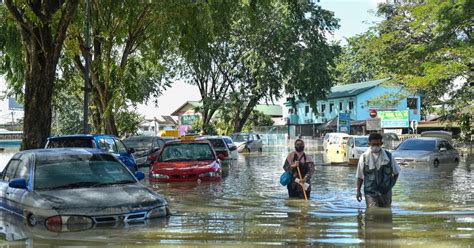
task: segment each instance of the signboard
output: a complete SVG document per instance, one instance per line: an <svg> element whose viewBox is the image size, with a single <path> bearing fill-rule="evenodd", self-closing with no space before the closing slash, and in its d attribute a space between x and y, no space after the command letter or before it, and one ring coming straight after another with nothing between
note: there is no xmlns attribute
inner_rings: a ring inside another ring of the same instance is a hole
<svg viewBox="0 0 474 248"><path fill-rule="evenodd" d="M380 111L379 110L378 115L381 120L381 128L405 128L409 127L409 115L407 110L403 110L401 111Z"/></svg>
<svg viewBox="0 0 474 248"><path fill-rule="evenodd" d="M350 113L339 113L338 120L338 132L341 132L350 133Z"/></svg>
<svg viewBox="0 0 474 248"><path fill-rule="evenodd" d="M384 129L384 133L393 133L398 135L402 135L402 129Z"/></svg>
<svg viewBox="0 0 474 248"><path fill-rule="evenodd" d="M377 117L377 111L374 109L370 110L370 114L369 112L371 118L373 118Z"/></svg>
<svg viewBox="0 0 474 248"><path fill-rule="evenodd" d="M195 121L199 119L199 115L182 115L181 118L181 125L192 125L194 122Z"/></svg>
<svg viewBox="0 0 474 248"><path fill-rule="evenodd" d="M381 130L381 119L379 118L371 118L366 120L366 130L369 131L376 131Z"/></svg>

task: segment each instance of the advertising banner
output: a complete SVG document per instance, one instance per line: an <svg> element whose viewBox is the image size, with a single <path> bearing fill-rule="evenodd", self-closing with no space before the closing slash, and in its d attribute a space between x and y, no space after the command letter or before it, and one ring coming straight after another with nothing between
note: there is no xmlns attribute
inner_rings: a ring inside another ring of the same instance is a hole
<svg viewBox="0 0 474 248"><path fill-rule="evenodd" d="M378 116L381 120L381 127L384 128L405 128L409 127L409 115L407 110L403 110L401 111L380 111L378 112Z"/></svg>

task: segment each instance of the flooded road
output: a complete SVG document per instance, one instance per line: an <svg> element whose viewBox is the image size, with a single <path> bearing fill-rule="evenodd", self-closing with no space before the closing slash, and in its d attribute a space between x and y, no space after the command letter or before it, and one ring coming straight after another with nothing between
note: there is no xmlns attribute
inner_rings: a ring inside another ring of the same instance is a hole
<svg viewBox="0 0 474 248"><path fill-rule="evenodd" d="M57 234L44 230L34 230L3 212L0 221L3 244L35 245L44 244L94 246L114 246L195 245L211 246L236 245L252 246L279 245L340 245L363 246L369 245L386 246L411 246L462 247L472 246L474 242L474 164L471 162L433 167L403 167L398 181L393 191L393 204L391 209L365 211L365 202L356 202L355 167L341 166L323 166L322 154L315 152L316 172L312 179L311 197L310 201L288 199L286 187L280 186L279 181L286 152L266 152L239 156L238 160L224 166L224 179L219 183L189 183L151 184L152 188L167 199L173 215L168 219L155 220L149 223L139 223L109 227L100 227L90 230ZM6 162L1 156L1 169ZM146 178L143 183L149 184Z"/></svg>

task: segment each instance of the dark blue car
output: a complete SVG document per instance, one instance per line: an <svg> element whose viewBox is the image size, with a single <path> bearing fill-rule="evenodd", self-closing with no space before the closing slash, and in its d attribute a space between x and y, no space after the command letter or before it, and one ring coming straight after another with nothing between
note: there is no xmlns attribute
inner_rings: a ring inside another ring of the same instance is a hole
<svg viewBox="0 0 474 248"><path fill-rule="evenodd" d="M132 149L128 149L122 141L113 135L97 134L75 134L77 135L54 136L48 138L45 148L65 148L69 147L86 148L93 148L108 152L115 155L118 159L122 162L133 172L137 171L137 165L135 159L132 154L135 151Z"/></svg>

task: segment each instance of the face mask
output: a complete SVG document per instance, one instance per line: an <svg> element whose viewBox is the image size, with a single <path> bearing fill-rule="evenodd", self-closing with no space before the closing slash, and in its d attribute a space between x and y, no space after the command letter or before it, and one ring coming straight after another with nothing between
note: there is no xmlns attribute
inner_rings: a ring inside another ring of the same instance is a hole
<svg viewBox="0 0 474 248"><path fill-rule="evenodd" d="M301 152L304 151L304 145L297 145L296 147L295 145L295 149L297 152Z"/></svg>
<svg viewBox="0 0 474 248"><path fill-rule="evenodd" d="M375 153L377 153L381 151L381 146L371 146L371 151Z"/></svg>

